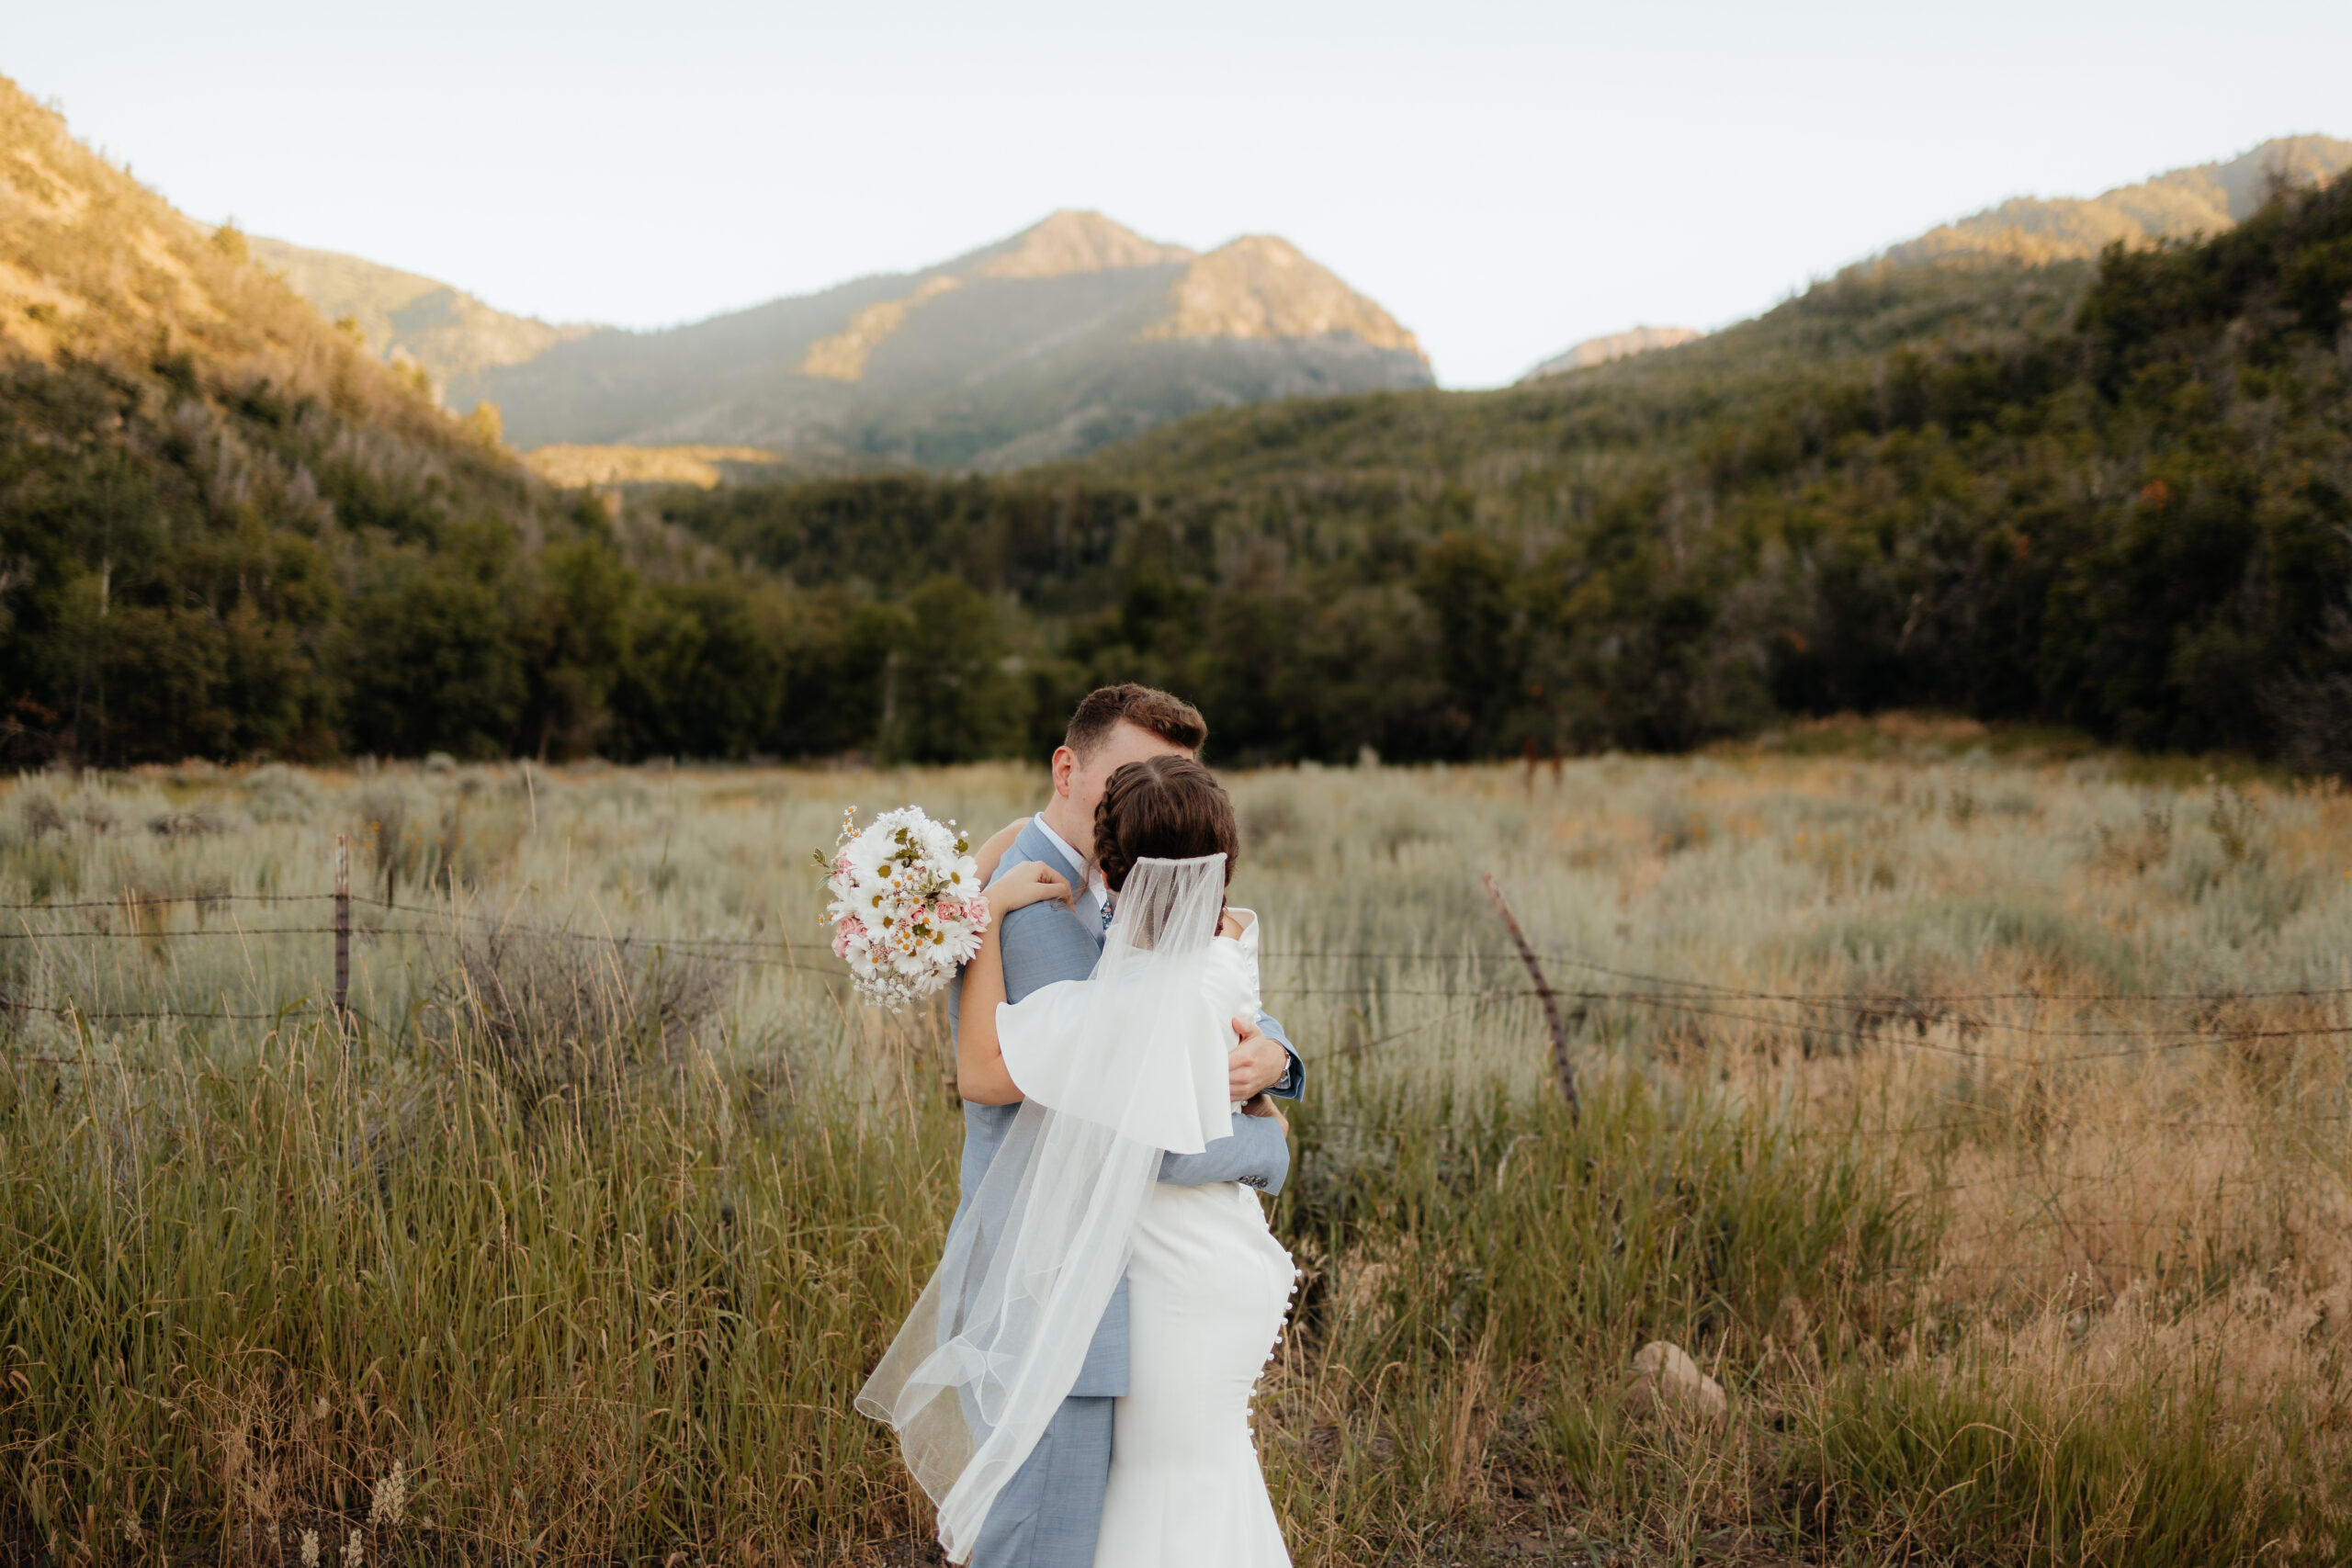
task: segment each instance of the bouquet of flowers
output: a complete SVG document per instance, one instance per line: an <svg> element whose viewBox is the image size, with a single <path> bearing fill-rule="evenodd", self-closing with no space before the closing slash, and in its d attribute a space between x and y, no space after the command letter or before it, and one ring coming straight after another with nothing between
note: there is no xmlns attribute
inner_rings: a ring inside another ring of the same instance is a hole
<svg viewBox="0 0 2352 1568"><path fill-rule="evenodd" d="M815 857L829 873L824 886L832 897L823 919L834 927L833 952L849 964L855 987L866 1000L896 1010L942 987L975 953L991 918L967 838L952 820L942 825L913 806L881 814L862 831L856 828L854 807L846 812L832 858Z"/></svg>

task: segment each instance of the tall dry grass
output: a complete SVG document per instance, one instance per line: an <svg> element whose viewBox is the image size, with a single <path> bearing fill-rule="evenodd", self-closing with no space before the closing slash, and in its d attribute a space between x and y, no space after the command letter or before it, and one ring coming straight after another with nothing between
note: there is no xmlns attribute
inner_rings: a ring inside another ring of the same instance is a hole
<svg viewBox="0 0 2352 1568"><path fill-rule="evenodd" d="M1278 1225L1308 1275L1256 1424L1294 1554L1302 1562L1477 1562L1516 1554L1700 1562L2326 1562L2346 1551L2346 1006L2352 807L2335 790L2177 776L2104 756L2002 758L1947 735L1884 731L1674 761L1599 759L1563 769L1298 771L1236 777L1247 847L1237 897L1267 919L1269 998L1313 1064ZM0 1301L6 1550L21 1559L901 1561L926 1524L884 1436L847 1404L938 1251L960 1134L936 1011L888 1018L844 1000L803 865L846 806L901 802L992 826L1029 799L1023 770L889 773L392 769L367 775L209 772L22 780L0 798L0 896L17 940L0 942ZM1497 870L1563 990L1585 1102L1573 1119L1552 1090L1539 1014L1475 877ZM354 1032L322 1016L328 852L335 831L358 844ZM1720 1425L1626 1398L1629 1359L1653 1337L1681 1344L1730 1393Z"/></svg>

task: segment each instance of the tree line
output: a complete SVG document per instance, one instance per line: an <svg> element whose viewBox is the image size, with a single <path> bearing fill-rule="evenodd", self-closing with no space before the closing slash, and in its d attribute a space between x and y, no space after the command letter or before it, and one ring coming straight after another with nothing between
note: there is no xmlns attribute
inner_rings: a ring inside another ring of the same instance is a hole
<svg viewBox="0 0 2352 1568"><path fill-rule="evenodd" d="M2141 749L2237 749L2332 768L2352 760L2352 182L2278 197L2238 229L2204 242L2110 253L2097 265L1860 266L1747 325L1682 349L1507 391L1292 401L1198 416L1077 465L994 479L876 479L673 495L663 515L741 558L803 582L896 596L940 576L978 585L1005 604L1032 673L1034 745L1069 691L1099 679L1146 678L1197 698L1235 759L1493 757L1526 748L1680 750L1798 714L1927 705L1996 720L2057 722Z"/></svg>
<svg viewBox="0 0 2352 1568"><path fill-rule="evenodd" d="M801 757L856 750L922 762L1038 752L1088 685L1141 678L1199 701L1221 760L1476 758L1537 747L1682 749L1798 714L1912 705L2071 725L2135 747L2244 749L2335 767L2352 754L2352 183L2279 198L2230 233L2071 266L1860 267L1712 340L1518 389L1289 401L1197 416L1081 462L992 478L895 474L636 497L618 519L591 496L548 491L480 441L396 438L356 412L159 352L145 363L16 363L0 380L0 742L16 761L393 754Z"/></svg>

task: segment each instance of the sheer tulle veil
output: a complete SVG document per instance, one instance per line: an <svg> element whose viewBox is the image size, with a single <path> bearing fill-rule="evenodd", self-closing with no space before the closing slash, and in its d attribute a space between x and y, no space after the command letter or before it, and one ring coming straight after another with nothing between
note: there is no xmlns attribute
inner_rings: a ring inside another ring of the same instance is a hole
<svg viewBox="0 0 2352 1568"><path fill-rule="evenodd" d="M856 1401L859 1410L896 1428L906 1464L938 1508L941 1541L952 1562L967 1560L996 1496L1026 1459L1076 1379L1103 1311L1129 1260L1133 1225L1153 1187L1163 1151L1196 1153L1230 1132L1227 1071L1231 1028L1210 1011L1202 979L1225 897L1224 855L1176 861L1139 859L1125 880L1099 962L1089 979L1048 985L998 1014L1006 1068L1026 1097L987 1175L949 1236L943 1261Z"/></svg>

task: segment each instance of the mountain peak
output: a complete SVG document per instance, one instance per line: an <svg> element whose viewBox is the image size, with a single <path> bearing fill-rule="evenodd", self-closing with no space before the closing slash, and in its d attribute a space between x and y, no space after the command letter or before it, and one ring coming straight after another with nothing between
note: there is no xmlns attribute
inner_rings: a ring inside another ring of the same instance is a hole
<svg viewBox="0 0 2352 1568"><path fill-rule="evenodd" d="M1049 278L1188 261L1195 254L1186 247L1149 241L1094 210L1062 209L982 253L972 270L977 276L1005 278Z"/></svg>
<svg viewBox="0 0 2352 1568"><path fill-rule="evenodd" d="M1656 350L1679 346L1706 334L1691 328L1637 326L1624 332L1587 339L1538 365L1521 378L1521 384Z"/></svg>
<svg viewBox="0 0 2352 1568"><path fill-rule="evenodd" d="M1249 235L1194 258L1173 287L1170 311L1138 335L1145 341L1193 338L1295 339L1352 334L1375 349L1407 351L1427 363L1416 339L1382 308L1276 235Z"/></svg>

